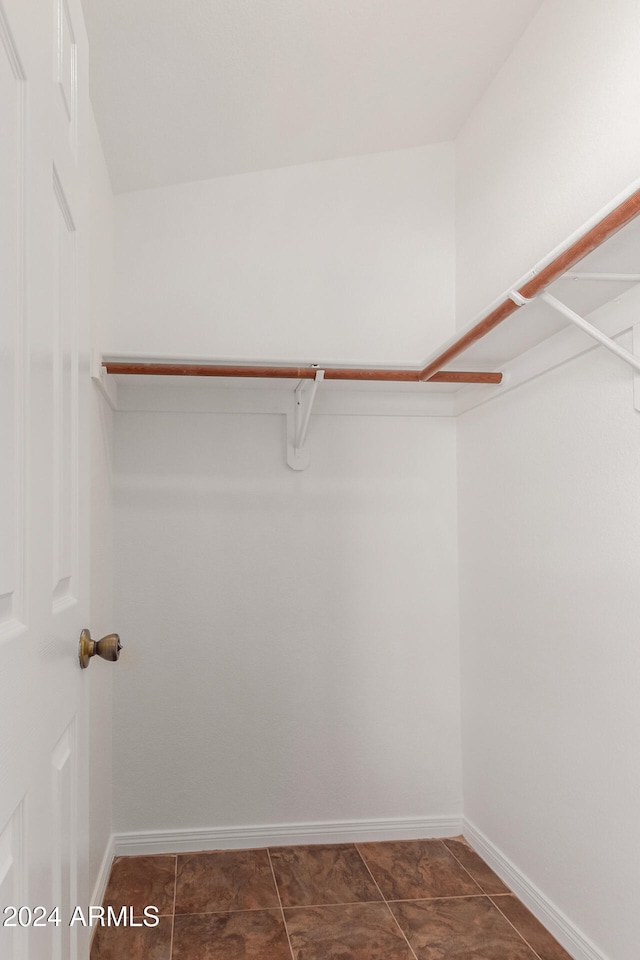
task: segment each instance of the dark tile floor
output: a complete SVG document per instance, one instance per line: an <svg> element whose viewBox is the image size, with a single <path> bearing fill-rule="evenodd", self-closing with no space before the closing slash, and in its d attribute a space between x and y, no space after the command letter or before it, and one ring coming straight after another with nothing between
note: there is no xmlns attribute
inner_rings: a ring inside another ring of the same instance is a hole
<svg viewBox="0 0 640 960"><path fill-rule="evenodd" d="M139 919L145 906L156 905L161 919L156 927L106 926L96 930L90 960L571 960L570 956L545 930L462 838L308 846L117 858L113 865L103 904L117 911L124 905Z"/></svg>

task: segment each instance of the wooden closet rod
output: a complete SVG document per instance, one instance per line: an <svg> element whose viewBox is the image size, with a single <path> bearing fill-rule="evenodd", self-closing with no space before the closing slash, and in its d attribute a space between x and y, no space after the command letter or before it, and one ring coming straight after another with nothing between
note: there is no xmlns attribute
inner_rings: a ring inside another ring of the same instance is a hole
<svg viewBox="0 0 640 960"><path fill-rule="evenodd" d="M218 364L203 364L153 363L103 360L102 365L109 374L177 376L315 379L318 367L300 367ZM349 368L321 367L324 371L324 380L363 380L413 382L421 382L421 370ZM497 372L443 371L434 373L427 378L430 382L447 383L501 384L502 374Z"/></svg>
<svg viewBox="0 0 640 960"><path fill-rule="evenodd" d="M446 371L441 368L492 330L523 305L507 298L420 370L392 369L323 367L325 380L458 383L496 384L502 383L502 374L498 372ZM517 292L526 300L533 298L640 214L640 188L632 194L543 268ZM317 366L294 366L148 362L104 360L102 364L109 374L180 376L315 379Z"/></svg>
<svg viewBox="0 0 640 960"><path fill-rule="evenodd" d="M640 190L637 190L582 236L556 257L518 291L523 298L531 299L569 270L576 264L640 214ZM434 373L456 357L472 344L483 337L522 306L507 298L474 326L423 368L418 376L421 381L430 381Z"/></svg>

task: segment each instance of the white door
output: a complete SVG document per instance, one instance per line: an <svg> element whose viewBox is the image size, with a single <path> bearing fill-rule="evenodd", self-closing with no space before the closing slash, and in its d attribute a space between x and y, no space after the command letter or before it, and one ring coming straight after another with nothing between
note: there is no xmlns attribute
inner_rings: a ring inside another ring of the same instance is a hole
<svg viewBox="0 0 640 960"><path fill-rule="evenodd" d="M4 960L71 960L88 956L88 929L69 925L71 908L86 901L87 797L87 678L76 661L79 633L88 624L88 429L86 392L88 387L85 243L85 137L87 48L79 0L0 0L0 734L0 911L0 957ZM56 906L58 924L46 920ZM9 908L25 908L14 915Z"/></svg>

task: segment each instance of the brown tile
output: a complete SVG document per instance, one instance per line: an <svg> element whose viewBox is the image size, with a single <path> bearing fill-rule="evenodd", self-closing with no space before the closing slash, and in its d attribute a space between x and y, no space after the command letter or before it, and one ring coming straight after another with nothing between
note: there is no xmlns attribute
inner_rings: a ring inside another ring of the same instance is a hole
<svg viewBox="0 0 640 960"><path fill-rule="evenodd" d="M389 900L405 900L472 895L480 893L480 889L440 840L420 840L416 841L400 841L360 844L358 848L370 869L385 898Z"/></svg>
<svg viewBox="0 0 640 960"><path fill-rule="evenodd" d="M515 927L538 955L541 960L571 960L570 956L544 927L514 895L497 897L494 902L497 907Z"/></svg>
<svg viewBox="0 0 640 960"><path fill-rule="evenodd" d="M175 921L172 960L292 960L281 910L273 910L255 910L242 912L176 916Z"/></svg>
<svg viewBox="0 0 640 960"><path fill-rule="evenodd" d="M415 902L397 902L391 904L391 908L419 960L537 960L534 953L498 911L486 896L478 897L428 900Z"/></svg>
<svg viewBox="0 0 640 960"><path fill-rule="evenodd" d="M295 960L379 960L415 960L393 917L384 902L293 908L285 910L285 917Z"/></svg>
<svg viewBox="0 0 640 960"><path fill-rule="evenodd" d="M447 848L470 874L486 894L502 894L511 892L508 888L482 859L466 842L463 838L445 839L443 842Z"/></svg>
<svg viewBox="0 0 640 960"><path fill-rule="evenodd" d="M256 909L263 909L280 907L267 851L263 850L240 850L178 855L176 899L176 914L189 914Z"/></svg>
<svg viewBox="0 0 640 960"><path fill-rule="evenodd" d="M383 900L381 895L355 846L351 844L285 847L271 849L270 853L277 884L283 906L306 906Z"/></svg>
<svg viewBox="0 0 640 960"><path fill-rule="evenodd" d="M160 917L158 927L99 927L96 931L91 950L91 960L170 960L173 917Z"/></svg>
<svg viewBox="0 0 640 960"><path fill-rule="evenodd" d="M176 865L176 856L142 856L140 857L117 857L113 863L103 902L104 907L111 906L118 910L121 906L133 907L136 916L141 916L145 906L156 906L160 915L173 914Z"/></svg>

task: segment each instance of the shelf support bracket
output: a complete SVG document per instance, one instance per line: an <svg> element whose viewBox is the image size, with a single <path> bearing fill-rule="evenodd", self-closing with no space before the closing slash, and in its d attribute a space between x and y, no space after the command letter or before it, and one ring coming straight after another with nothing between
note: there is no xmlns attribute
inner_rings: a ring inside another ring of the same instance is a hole
<svg viewBox="0 0 640 960"><path fill-rule="evenodd" d="M613 340L570 308L549 293L544 292L539 294L537 298L564 316L598 342L627 363L638 373L640 372L640 357L633 354L621 347Z"/></svg>
<svg viewBox="0 0 640 960"><path fill-rule="evenodd" d="M115 385L112 380L110 381L100 355L95 349L91 354L91 378L111 409L116 411L117 407L117 393Z"/></svg>
<svg viewBox="0 0 640 960"><path fill-rule="evenodd" d="M305 444L311 415L318 387L324 378L324 370L316 370L315 377L313 381L300 381L294 392L293 412L287 414L287 464L293 469L299 471L306 469L310 462L310 453Z"/></svg>
<svg viewBox="0 0 640 960"><path fill-rule="evenodd" d="M622 273L598 273L590 272L570 271L562 275L559 279L563 280L584 281L607 281L631 283L636 283L640 282L640 274Z"/></svg>

